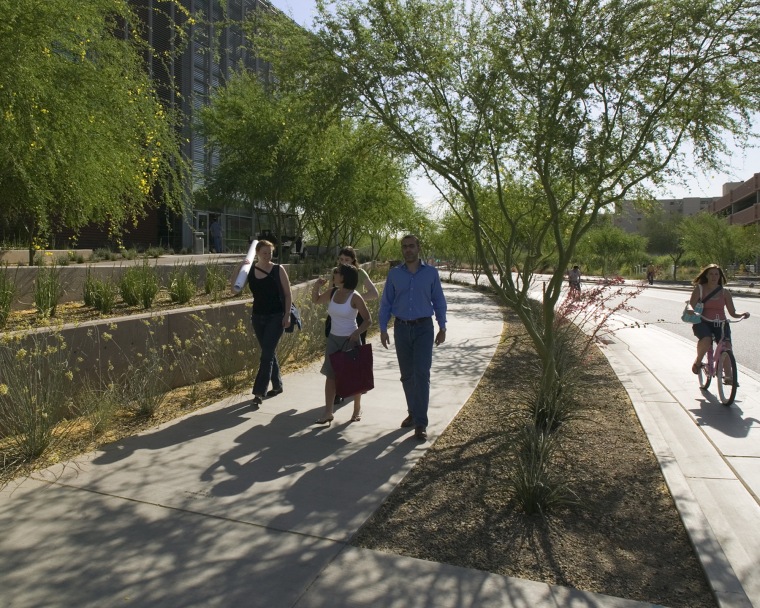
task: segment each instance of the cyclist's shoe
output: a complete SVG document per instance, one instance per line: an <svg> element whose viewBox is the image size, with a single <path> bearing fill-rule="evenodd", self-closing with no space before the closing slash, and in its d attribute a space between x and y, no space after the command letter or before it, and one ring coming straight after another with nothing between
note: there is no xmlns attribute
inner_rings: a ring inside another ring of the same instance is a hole
<svg viewBox="0 0 760 608"><path fill-rule="evenodd" d="M692 366L692 370L693 374L698 375L700 371L702 364L700 363L694 363Z"/></svg>

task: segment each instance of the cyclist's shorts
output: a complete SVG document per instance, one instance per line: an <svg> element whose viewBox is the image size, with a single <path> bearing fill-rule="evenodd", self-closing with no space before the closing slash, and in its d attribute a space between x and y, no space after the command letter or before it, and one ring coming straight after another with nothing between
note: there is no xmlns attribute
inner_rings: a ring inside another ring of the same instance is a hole
<svg viewBox="0 0 760 608"><path fill-rule="evenodd" d="M722 327L720 323L715 323L711 321L704 321L704 320L699 323L692 325L692 329L695 336L700 339L712 336L717 343L721 338L721 331ZM727 322L725 325L726 339L730 340L731 337L730 326Z"/></svg>

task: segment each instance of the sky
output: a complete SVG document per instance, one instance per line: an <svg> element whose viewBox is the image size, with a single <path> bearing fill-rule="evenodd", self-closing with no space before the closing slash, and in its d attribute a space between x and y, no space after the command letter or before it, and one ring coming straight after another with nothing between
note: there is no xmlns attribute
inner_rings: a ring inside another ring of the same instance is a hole
<svg viewBox="0 0 760 608"><path fill-rule="evenodd" d="M728 167L727 171L717 174L701 175L686 186L674 185L657 193L660 198L710 197L721 196L723 184L729 182L743 182L751 178L756 173L760 173L760 147L748 150L745 154L729 140L730 156L726 159ZM270 0L271 4L291 17L302 26L309 27L316 12L316 4L314 0ZM411 180L410 185L414 197L419 205L426 207L433 203L438 197L438 193L425 178L418 177ZM760 146L760 140L755 139L754 146Z"/></svg>

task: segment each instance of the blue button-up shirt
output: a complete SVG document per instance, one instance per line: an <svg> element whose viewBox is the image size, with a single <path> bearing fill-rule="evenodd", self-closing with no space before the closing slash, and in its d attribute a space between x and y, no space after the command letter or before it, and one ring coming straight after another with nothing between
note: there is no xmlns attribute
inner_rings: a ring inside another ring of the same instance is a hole
<svg viewBox="0 0 760 608"><path fill-rule="evenodd" d="M447 307L438 271L437 269L421 261L416 273L411 272L404 263L396 266L389 270L380 304L379 315L379 328L381 332L386 332L391 316L403 320L412 320L424 317L431 317L434 313L438 325L441 330L446 329L446 315Z"/></svg>

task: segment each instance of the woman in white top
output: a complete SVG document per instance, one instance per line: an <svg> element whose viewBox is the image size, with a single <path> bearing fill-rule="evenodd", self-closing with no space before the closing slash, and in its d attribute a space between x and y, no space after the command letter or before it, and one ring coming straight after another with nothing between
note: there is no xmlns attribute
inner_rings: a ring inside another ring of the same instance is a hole
<svg viewBox="0 0 760 608"><path fill-rule="evenodd" d="M333 283L337 289L328 289L320 293L321 287L329 281L320 277L313 286L312 299L313 303L328 304L328 311L331 317L331 332L327 339L325 359L320 372L326 376L325 387L325 412L323 417L316 420L316 424L330 424L333 420L333 408L336 390L334 373L330 362L329 355L340 350L347 350L359 344L362 332L366 331L371 324L371 316L362 297L355 290L358 284L359 274L355 267L346 264L342 264L333 270ZM361 393L354 396L354 406L351 422L358 422L361 418ZM362 323L357 325L357 312L362 318Z"/></svg>

